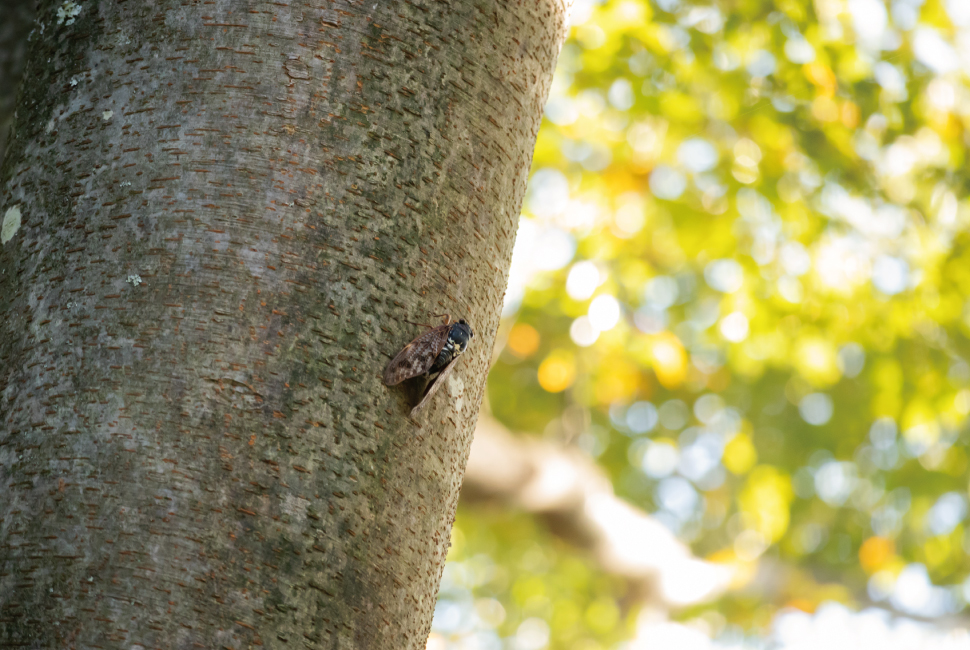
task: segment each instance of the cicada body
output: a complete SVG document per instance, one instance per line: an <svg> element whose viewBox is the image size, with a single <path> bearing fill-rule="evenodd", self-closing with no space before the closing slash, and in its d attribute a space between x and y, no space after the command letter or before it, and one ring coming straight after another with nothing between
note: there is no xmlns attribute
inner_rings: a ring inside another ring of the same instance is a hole
<svg viewBox="0 0 970 650"><path fill-rule="evenodd" d="M412 415L422 408L452 370L457 359L467 348L474 335L472 328L463 318L454 323L446 323L436 327L416 338L401 350L390 362L385 369L383 377L384 383L389 386L398 384L407 379L423 375L427 376L431 379L419 404L412 411Z"/></svg>

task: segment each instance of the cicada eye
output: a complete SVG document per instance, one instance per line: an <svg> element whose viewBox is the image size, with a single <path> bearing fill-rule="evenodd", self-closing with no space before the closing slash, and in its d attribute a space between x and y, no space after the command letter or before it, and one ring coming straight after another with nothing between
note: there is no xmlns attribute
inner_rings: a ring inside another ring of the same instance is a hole
<svg viewBox="0 0 970 650"><path fill-rule="evenodd" d="M463 324L467 325L467 323L465 319L459 319L459 324Z"/></svg>

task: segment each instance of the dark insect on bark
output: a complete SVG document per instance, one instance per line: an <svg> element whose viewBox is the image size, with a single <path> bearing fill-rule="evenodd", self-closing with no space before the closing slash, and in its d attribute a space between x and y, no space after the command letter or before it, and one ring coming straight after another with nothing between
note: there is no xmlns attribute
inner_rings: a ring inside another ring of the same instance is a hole
<svg viewBox="0 0 970 650"><path fill-rule="evenodd" d="M412 416L425 406L453 369L458 356L466 350L475 332L463 318L452 324L448 315L445 324L435 327L412 341L399 352L390 362L385 369L383 377L384 383L389 386L394 386L407 379L423 375L430 378L421 400L411 411Z"/></svg>

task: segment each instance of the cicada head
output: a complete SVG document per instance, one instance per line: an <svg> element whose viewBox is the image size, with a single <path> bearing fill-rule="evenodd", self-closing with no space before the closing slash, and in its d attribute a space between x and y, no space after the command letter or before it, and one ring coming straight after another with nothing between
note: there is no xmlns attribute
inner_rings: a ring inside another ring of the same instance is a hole
<svg viewBox="0 0 970 650"><path fill-rule="evenodd" d="M459 321L451 325L449 333L449 340L455 347L457 351L464 351L467 347L470 341L474 336L474 333L470 325L463 319L459 319Z"/></svg>

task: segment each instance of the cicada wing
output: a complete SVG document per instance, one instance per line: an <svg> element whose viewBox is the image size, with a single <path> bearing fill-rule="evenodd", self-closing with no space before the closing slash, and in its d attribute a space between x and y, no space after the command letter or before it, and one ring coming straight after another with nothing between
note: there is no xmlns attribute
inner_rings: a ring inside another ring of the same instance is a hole
<svg viewBox="0 0 970 650"><path fill-rule="evenodd" d="M411 411L411 417L415 416L429 401L439 388L443 385L450 374L455 367L458 357L455 357L435 378L428 386L422 399Z"/></svg>
<svg viewBox="0 0 970 650"><path fill-rule="evenodd" d="M384 371L383 380L386 385L393 386L405 380L425 373L433 364L438 355L447 342L450 325L441 325L416 338L406 346L389 362Z"/></svg>

